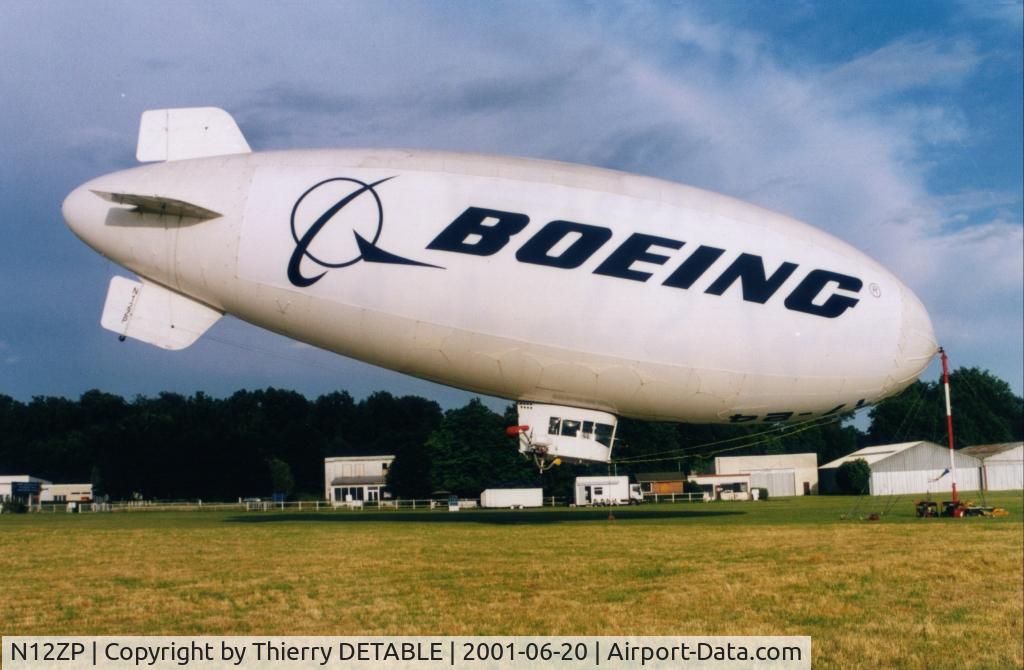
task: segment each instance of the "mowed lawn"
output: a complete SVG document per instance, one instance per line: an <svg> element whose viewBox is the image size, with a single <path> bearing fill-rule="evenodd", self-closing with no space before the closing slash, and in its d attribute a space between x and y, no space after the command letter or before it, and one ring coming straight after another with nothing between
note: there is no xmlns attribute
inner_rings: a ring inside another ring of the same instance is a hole
<svg viewBox="0 0 1024 670"><path fill-rule="evenodd" d="M0 516L0 634L319 634L812 635L815 668L1020 668L1024 662L1024 501L1020 492L988 495L988 502L1011 510L1009 518L914 519L912 495L895 500L812 497L757 502L664 504L607 510L555 509L515 512L483 510L403 512L150 512ZM855 518L883 511L882 521L840 519L853 508Z"/></svg>

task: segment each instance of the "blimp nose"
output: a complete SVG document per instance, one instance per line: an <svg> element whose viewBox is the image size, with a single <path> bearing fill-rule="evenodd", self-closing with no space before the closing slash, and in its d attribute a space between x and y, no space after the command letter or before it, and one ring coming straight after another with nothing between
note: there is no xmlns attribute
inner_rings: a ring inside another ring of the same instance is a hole
<svg viewBox="0 0 1024 670"><path fill-rule="evenodd" d="M100 235L104 222L103 218L108 208L96 194L89 190L88 185L82 185L72 191L64 200L62 206L62 215L67 225L73 233L87 244L102 253Z"/></svg>
<svg viewBox="0 0 1024 670"><path fill-rule="evenodd" d="M896 372L893 376L897 387L901 389L916 380L937 354L939 348L929 316L924 306L914 293L906 287L902 287L902 316L900 338L898 345Z"/></svg>

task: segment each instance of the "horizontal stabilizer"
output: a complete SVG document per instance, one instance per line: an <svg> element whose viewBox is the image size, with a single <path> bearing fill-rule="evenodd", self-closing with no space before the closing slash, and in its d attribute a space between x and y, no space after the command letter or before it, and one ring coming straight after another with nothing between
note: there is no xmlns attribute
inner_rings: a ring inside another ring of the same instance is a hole
<svg viewBox="0 0 1024 670"><path fill-rule="evenodd" d="M165 349L174 350L184 349L193 343L221 317L222 313L193 299L147 281L138 282L127 278L116 276L111 279L100 325L124 337L130 337Z"/></svg>
<svg viewBox="0 0 1024 670"><path fill-rule="evenodd" d="M219 213L188 202L159 196L151 196L132 194L106 192L93 190L92 192L104 199L118 204L133 205L138 212L173 216L187 217L202 220L214 219L223 215Z"/></svg>
<svg viewBox="0 0 1024 670"><path fill-rule="evenodd" d="M200 108L180 108L149 110L142 113L137 148L137 158L140 162L169 161L224 155L250 153L251 149L231 115L219 108L204 107Z"/></svg>

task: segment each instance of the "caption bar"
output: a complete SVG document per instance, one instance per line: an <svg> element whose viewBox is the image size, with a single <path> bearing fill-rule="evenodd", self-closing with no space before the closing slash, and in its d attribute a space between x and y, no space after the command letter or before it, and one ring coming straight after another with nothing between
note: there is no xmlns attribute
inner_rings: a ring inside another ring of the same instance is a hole
<svg viewBox="0 0 1024 670"><path fill-rule="evenodd" d="M675 668L718 670L731 669L811 670L811 638L807 636L734 636L728 637L620 636L506 636L335 637L227 636L121 636L111 637L67 636L3 637L1 666L6 670L106 670L171 669L208 670L267 669L298 670L331 669L440 670L444 668L512 670L543 668L606 668L610 670L662 669Z"/></svg>

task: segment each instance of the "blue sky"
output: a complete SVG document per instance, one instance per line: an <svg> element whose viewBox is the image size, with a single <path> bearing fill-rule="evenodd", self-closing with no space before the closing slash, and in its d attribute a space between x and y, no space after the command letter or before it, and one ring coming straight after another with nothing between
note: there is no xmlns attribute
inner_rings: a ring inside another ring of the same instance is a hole
<svg viewBox="0 0 1024 670"><path fill-rule="evenodd" d="M954 365L983 366L1008 381L1019 395L1024 387L1024 236L1022 226L1022 8L1020 2L421 3L0 2L0 198L5 241L0 249L0 392L24 400L37 395L77 395L92 387L130 396L167 390L225 395L239 388L278 386L313 395L344 388L358 398L376 389L423 394L449 406L463 403L468 395L335 356L226 318L192 348L177 354L118 339L97 324L108 280L120 270L79 242L61 222L60 203L69 190L91 177L133 165L139 115L147 108L218 105L233 113L255 150L306 147L414 147L511 154L599 165L684 182L751 201L821 227L859 247L893 270L923 299Z"/></svg>

